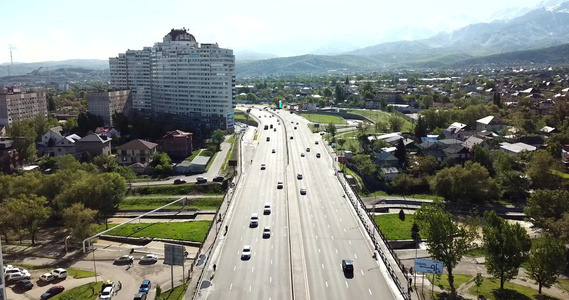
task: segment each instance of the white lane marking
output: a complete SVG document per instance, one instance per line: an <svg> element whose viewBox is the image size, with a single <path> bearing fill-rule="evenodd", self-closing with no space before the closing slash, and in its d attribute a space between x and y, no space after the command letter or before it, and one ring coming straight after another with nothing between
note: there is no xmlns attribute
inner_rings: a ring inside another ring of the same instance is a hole
<svg viewBox="0 0 569 300"><path fill-rule="evenodd" d="M232 290L232 284L230 284L230 288L228 289Z"/></svg>
<svg viewBox="0 0 569 300"><path fill-rule="evenodd" d="M318 239L318 236L316 234L316 239Z"/></svg>
<svg viewBox="0 0 569 300"><path fill-rule="evenodd" d="M371 289L368 289L370 295L372 295Z"/></svg>
<svg viewBox="0 0 569 300"><path fill-rule="evenodd" d="M272 243L271 246L271 251L273 249L274 245Z"/></svg>
<svg viewBox="0 0 569 300"><path fill-rule="evenodd" d="M350 240L349 241L350 246L352 244Z"/></svg>
<svg viewBox="0 0 569 300"><path fill-rule="evenodd" d="M252 286L249 287L249 292L251 292Z"/></svg>
<svg viewBox="0 0 569 300"><path fill-rule="evenodd" d="M338 212L338 209L336 209L336 212Z"/></svg>
<svg viewBox="0 0 569 300"><path fill-rule="evenodd" d="M236 271L236 266L234 266L234 271Z"/></svg>
<svg viewBox="0 0 569 300"><path fill-rule="evenodd" d="M311 213L311 218L313 218L313 215Z"/></svg>
<svg viewBox="0 0 569 300"><path fill-rule="evenodd" d="M345 228L344 227L344 232L347 232Z"/></svg>
<svg viewBox="0 0 569 300"><path fill-rule="evenodd" d="M315 227L315 223L313 223L313 227Z"/></svg>
<svg viewBox="0 0 569 300"><path fill-rule="evenodd" d="M323 269L324 269L324 265L322 264L321 264Z"/></svg>
<svg viewBox="0 0 569 300"><path fill-rule="evenodd" d="M357 259L358 258L356 254L354 254L355 258Z"/></svg>
<svg viewBox="0 0 569 300"><path fill-rule="evenodd" d="M254 272L254 267L252 267L252 272Z"/></svg>
<svg viewBox="0 0 569 300"><path fill-rule="evenodd" d="M346 287L349 288L347 281L345 281Z"/></svg>
<svg viewBox="0 0 569 300"><path fill-rule="evenodd" d="M364 274L363 270L360 270L362 275L364 275Z"/></svg>
<svg viewBox="0 0 569 300"><path fill-rule="evenodd" d="M328 223L328 228L330 228L330 225Z"/></svg>
<svg viewBox="0 0 569 300"><path fill-rule="evenodd" d="M334 238L332 235L331 237L332 241Z"/></svg>
<svg viewBox="0 0 569 300"><path fill-rule="evenodd" d="M270 283L272 283L272 277L270 277Z"/></svg>
<svg viewBox="0 0 569 300"><path fill-rule="evenodd" d="M339 219L342 223L342 219L340 218Z"/></svg>
<svg viewBox="0 0 569 300"><path fill-rule="evenodd" d="M320 248L318 249L319 253L321 253L321 249Z"/></svg>
<svg viewBox="0 0 569 300"><path fill-rule="evenodd" d="M338 254L338 250L336 248L335 250L336 254Z"/></svg>
<svg viewBox="0 0 569 300"><path fill-rule="evenodd" d="M271 258L270 262L271 266L273 264L273 260Z"/></svg>
<svg viewBox="0 0 569 300"><path fill-rule="evenodd" d="M329 282L325 281L326 287L328 287L328 283Z"/></svg>
<svg viewBox="0 0 569 300"><path fill-rule="evenodd" d="M241 237L241 241L243 241L243 237Z"/></svg>
<svg viewBox="0 0 569 300"><path fill-rule="evenodd" d="M258 239L258 238L256 238L255 240L257 243Z"/></svg>
<svg viewBox="0 0 569 300"><path fill-rule="evenodd" d="M325 218L327 218L327 215L325 213Z"/></svg>

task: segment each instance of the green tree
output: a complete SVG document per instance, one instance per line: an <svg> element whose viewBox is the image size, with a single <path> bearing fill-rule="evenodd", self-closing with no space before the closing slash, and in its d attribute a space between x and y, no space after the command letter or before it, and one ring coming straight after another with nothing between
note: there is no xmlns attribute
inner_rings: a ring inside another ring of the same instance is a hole
<svg viewBox="0 0 569 300"><path fill-rule="evenodd" d="M385 111L388 105L388 101L387 98L383 97L381 99L380 97L380 102L381 110Z"/></svg>
<svg viewBox="0 0 569 300"><path fill-rule="evenodd" d="M529 179L521 172L513 170L502 172L496 176L496 180L503 192L503 199L509 199L515 203L524 203L528 195L528 189L530 185Z"/></svg>
<svg viewBox="0 0 569 300"><path fill-rule="evenodd" d="M526 215L532 222L534 226L541 229L555 237L560 237L564 235L567 229L562 226L558 226L558 222L562 220L564 216L569 213L569 191L565 190L535 190L528 199L524 211Z"/></svg>
<svg viewBox="0 0 569 300"><path fill-rule="evenodd" d="M397 132L401 130L403 126L404 122L404 120L400 117L397 116L393 114L389 117L388 121L390 125L390 128L392 132Z"/></svg>
<svg viewBox="0 0 569 300"><path fill-rule="evenodd" d="M445 211L442 203L424 204L415 212L415 219L421 229L422 236L426 238L426 242L428 246L428 251L431 255L432 259L442 261L447 271L451 294L454 297L456 293L454 282L453 270L467 250L470 244L476 237L476 228L472 226L460 226L454 222L451 214Z"/></svg>
<svg viewBox="0 0 569 300"><path fill-rule="evenodd" d="M344 139L340 139L342 138L336 140L336 141L340 147L340 149L342 149L344 144L345 144L346 140Z"/></svg>
<svg viewBox="0 0 569 300"><path fill-rule="evenodd" d="M351 160L358 168L361 172L367 175L373 176L376 174L377 170L377 166L371 159L368 155L364 155L358 154L359 155L354 155L351 159Z"/></svg>
<svg viewBox="0 0 569 300"><path fill-rule="evenodd" d="M407 167L407 155L403 139L402 137L401 139L399 139L396 149L393 155L397 158L398 158L400 166Z"/></svg>
<svg viewBox="0 0 569 300"><path fill-rule="evenodd" d="M212 134L212 137L211 137L213 144L214 142L217 146L218 151L220 148L221 143L224 141L226 132L220 129L216 129Z"/></svg>
<svg viewBox="0 0 569 300"><path fill-rule="evenodd" d="M45 197L34 195L23 195L23 194L14 198L8 199L8 205L12 211L12 216L20 220L18 222L21 227L20 230L24 228L29 232L32 245L35 245L37 231L43 223L49 217L50 209L46 207L47 201Z"/></svg>
<svg viewBox="0 0 569 300"><path fill-rule="evenodd" d="M335 136L337 132L337 129L335 125L336 124L330 123L326 126L326 132L328 132L332 138L331 140L333 141L335 140Z"/></svg>
<svg viewBox="0 0 569 300"><path fill-rule="evenodd" d="M432 106L434 101L433 102L433 97L430 95L426 95L422 97L421 97L419 101L420 108L424 109L428 109Z"/></svg>
<svg viewBox="0 0 569 300"><path fill-rule="evenodd" d="M127 187L125 179L116 173L104 173L91 177L90 186L97 188L91 188L90 197L84 200L85 206L98 211L100 218L104 219L107 230L108 228L108 218L112 216L118 209L120 202L124 199Z"/></svg>
<svg viewBox="0 0 569 300"><path fill-rule="evenodd" d="M560 240L549 237L545 237L534 241L528 258L528 274L538 285L538 291L540 295L542 292L542 287L549 288L558 281L558 276L565 268L567 264L566 255L566 249L564 243Z"/></svg>
<svg viewBox="0 0 569 300"><path fill-rule="evenodd" d="M323 91L323 95L328 98L332 97L332 92L327 86Z"/></svg>
<svg viewBox="0 0 569 300"><path fill-rule="evenodd" d="M487 169L490 175L496 174L495 173L493 167L493 163L488 149L479 145L475 145L472 150L473 155L472 156L472 161L479 164Z"/></svg>
<svg viewBox="0 0 569 300"><path fill-rule="evenodd" d="M89 208L85 208L84 204L80 203L74 203L73 205L63 210L63 218L65 226L71 233L72 238L77 241L80 241L96 233L98 229L98 226L95 221L95 218L98 212Z"/></svg>
<svg viewBox="0 0 569 300"><path fill-rule="evenodd" d="M494 106L495 104L498 108L502 108L502 104L501 100L500 95L499 93L494 93L493 96L493 100Z"/></svg>
<svg viewBox="0 0 569 300"><path fill-rule="evenodd" d="M544 150L539 150L533 154L528 166L527 170L527 174L530 178L532 182L532 187L535 189L558 189L560 185L560 177L550 171L557 169L557 163L550 153Z"/></svg>
<svg viewBox="0 0 569 300"><path fill-rule="evenodd" d="M479 289L479 288L482 284L483 282L483 278L481 274L482 273L477 273L476 277L474 279L475 284L477 288L477 293Z"/></svg>
<svg viewBox="0 0 569 300"><path fill-rule="evenodd" d="M10 227L11 229L10 222L15 218L12 216L12 212L7 204L7 202L0 202L0 232L3 236L6 243L9 243L9 235Z"/></svg>
<svg viewBox="0 0 569 300"><path fill-rule="evenodd" d="M27 161L35 159L37 151L35 143L36 137L35 127L31 120L25 120L15 121L7 128L7 132L9 136L13 139L13 147L17 150L19 159L19 163L22 164Z"/></svg>
<svg viewBox="0 0 569 300"><path fill-rule="evenodd" d="M477 163L467 162L464 167L458 165L440 170L433 178L431 182L431 187L436 194L452 202L461 202L473 204L482 204L485 200L499 199L500 192L495 180L489 176L489 172L484 167Z"/></svg>
<svg viewBox="0 0 569 300"><path fill-rule="evenodd" d="M93 164L97 166L101 170L105 172L112 172L118 165L116 158L105 154L103 154L96 156L93 160Z"/></svg>
<svg viewBox="0 0 569 300"><path fill-rule="evenodd" d="M421 138L426 136L427 134L427 125L425 120L424 117L420 116L419 116L416 125L415 123L414 132L415 138L419 141L421 141Z"/></svg>
<svg viewBox="0 0 569 300"><path fill-rule="evenodd" d="M337 82L335 89L335 93L336 103L339 103L344 101L345 99L345 95L344 90L339 82L338 84Z"/></svg>
<svg viewBox="0 0 569 300"><path fill-rule="evenodd" d="M101 116L98 116L88 112L85 112L78 115L77 122L78 127L77 130L79 135L82 136L86 135L88 131L93 131L98 127L104 126L105 125L103 120Z"/></svg>
<svg viewBox="0 0 569 300"><path fill-rule="evenodd" d="M375 129L376 133L384 133L388 132L389 126L386 121L377 121L375 124Z"/></svg>
<svg viewBox="0 0 569 300"><path fill-rule="evenodd" d="M500 289L503 290L505 282L514 278L518 273L520 265L524 262L531 248L531 241L526 231L518 223L510 224L500 217L493 211L486 211L484 215L483 238L486 250L485 261L488 273L500 280Z"/></svg>

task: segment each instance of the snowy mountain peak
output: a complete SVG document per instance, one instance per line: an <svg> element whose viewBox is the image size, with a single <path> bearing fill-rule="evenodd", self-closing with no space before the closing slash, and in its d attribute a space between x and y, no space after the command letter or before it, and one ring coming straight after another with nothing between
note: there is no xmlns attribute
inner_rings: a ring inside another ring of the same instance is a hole
<svg viewBox="0 0 569 300"><path fill-rule="evenodd" d="M565 2L563 3L559 3L559 4L547 7L546 8L547 11L552 12L565 13L569 13L569 2Z"/></svg>

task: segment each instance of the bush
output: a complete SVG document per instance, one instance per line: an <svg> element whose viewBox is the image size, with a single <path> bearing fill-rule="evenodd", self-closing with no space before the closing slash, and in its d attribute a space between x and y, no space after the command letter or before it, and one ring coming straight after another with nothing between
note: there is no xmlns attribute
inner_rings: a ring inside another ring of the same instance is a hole
<svg viewBox="0 0 569 300"><path fill-rule="evenodd" d="M208 194L223 194L224 190L221 184L217 183L211 183L209 184L203 184L197 185L193 184L177 185L153 186L137 187L132 189L131 192L133 194L146 195L185 195Z"/></svg>

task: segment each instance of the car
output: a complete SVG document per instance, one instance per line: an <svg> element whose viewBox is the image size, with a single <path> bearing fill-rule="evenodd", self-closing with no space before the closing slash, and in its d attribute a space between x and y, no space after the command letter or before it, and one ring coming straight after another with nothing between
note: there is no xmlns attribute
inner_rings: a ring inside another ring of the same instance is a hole
<svg viewBox="0 0 569 300"><path fill-rule="evenodd" d="M21 273L23 269L9 265L9 268L6 268L5 272L4 270L4 276L6 277L11 274L16 273Z"/></svg>
<svg viewBox="0 0 569 300"><path fill-rule="evenodd" d="M207 182L207 178L202 176L198 176L196 179L196 182L199 183L205 183Z"/></svg>
<svg viewBox="0 0 569 300"><path fill-rule="evenodd" d="M249 245L245 245L243 248L242 252L241 257L242 260L246 260L251 258L251 246Z"/></svg>
<svg viewBox="0 0 569 300"><path fill-rule="evenodd" d="M297 123L296 121L296 125L299 125L298 121Z"/></svg>
<svg viewBox="0 0 569 300"><path fill-rule="evenodd" d="M146 254L140 258L140 262L143 263L155 263L159 260L158 259L157 255L153 254Z"/></svg>
<svg viewBox="0 0 569 300"><path fill-rule="evenodd" d="M270 203L265 203L263 213L266 215L271 214L271 207Z"/></svg>
<svg viewBox="0 0 569 300"><path fill-rule="evenodd" d="M310 148L306 148L306 152L310 152Z"/></svg>
<svg viewBox="0 0 569 300"><path fill-rule="evenodd" d="M113 281L109 280L107 280L107 281L103 283L101 287L101 291L99 292L102 292L105 288L109 287L113 287L114 290L115 284Z"/></svg>
<svg viewBox="0 0 569 300"><path fill-rule="evenodd" d="M274 132L276 132L276 128L274 128Z"/></svg>
<svg viewBox="0 0 569 300"><path fill-rule="evenodd" d="M63 278L63 279L67 277L68 276L68 272L64 269L62 268L58 268L53 270L52 269L51 274L56 278Z"/></svg>
<svg viewBox="0 0 569 300"><path fill-rule="evenodd" d="M343 259L342 262L342 270L347 273L352 273L354 269L353 262L352 260L348 259Z"/></svg>
<svg viewBox="0 0 569 300"><path fill-rule="evenodd" d="M41 295L40 298L42 300L49 299L53 297L58 294L62 293L65 289L63 286L54 286L50 288L47 291Z"/></svg>
<svg viewBox="0 0 569 300"><path fill-rule="evenodd" d="M277 184L277 189L283 189L284 187L284 185L282 181L278 181Z"/></svg>
<svg viewBox="0 0 569 300"><path fill-rule="evenodd" d="M270 137L267 137L266 140L268 143L270 141Z"/></svg>
<svg viewBox="0 0 569 300"><path fill-rule="evenodd" d="M114 263L118 264L125 263L132 263L134 261L134 257L129 255L124 255L114 260Z"/></svg>
<svg viewBox="0 0 569 300"><path fill-rule="evenodd" d="M39 278L40 281L49 282L53 281L56 277L52 274L50 273L46 273L42 275Z"/></svg>
<svg viewBox="0 0 569 300"><path fill-rule="evenodd" d="M276 150L274 149L272 149L272 153L276 153Z"/></svg>
<svg viewBox="0 0 569 300"><path fill-rule="evenodd" d="M8 282L18 281L26 279L30 280L29 279L31 278L31 274L26 270L22 268L20 272L10 273L5 276L5 281Z"/></svg>
<svg viewBox="0 0 569 300"><path fill-rule="evenodd" d="M291 121L291 124L294 124L294 121ZM291 111L291 113L292 113L292 112Z"/></svg>
<svg viewBox="0 0 569 300"><path fill-rule="evenodd" d="M187 180L178 178L174 180L174 184L183 184L187 182L185 181Z"/></svg>
<svg viewBox="0 0 569 300"><path fill-rule="evenodd" d="M151 287L151 281L149 280L144 280L139 288L139 292L149 293L148 292L150 291Z"/></svg>
<svg viewBox="0 0 569 300"><path fill-rule="evenodd" d="M212 179L214 180L211 181L216 182L222 182L226 179L222 176L218 176Z"/></svg>
<svg viewBox="0 0 569 300"><path fill-rule="evenodd" d="M21 290L25 291L29 290L33 288L33 283L28 279L22 279L24 280L17 281L15 285L16 288Z"/></svg>
<svg viewBox="0 0 569 300"><path fill-rule="evenodd" d="M322 136L325 135L325 132L320 132L321 137Z"/></svg>
<svg viewBox="0 0 569 300"><path fill-rule="evenodd" d="M301 157L305 157L305 154L303 153L301 153Z"/></svg>
<svg viewBox="0 0 569 300"><path fill-rule="evenodd" d="M259 221L258 215L257 213L253 213L250 219L250 223L249 226L252 227L257 227L258 225L258 219Z"/></svg>
<svg viewBox="0 0 569 300"><path fill-rule="evenodd" d="M293 136L290 136L290 139L293 140Z"/></svg>
<svg viewBox="0 0 569 300"><path fill-rule="evenodd" d="M147 293L137 293L136 295L135 293L133 300L146 300L147 298Z"/></svg>
<svg viewBox="0 0 569 300"><path fill-rule="evenodd" d="M261 170L265 170L266 168L266 164L262 163L264 164L261 164Z"/></svg>
<svg viewBox="0 0 569 300"><path fill-rule="evenodd" d="M306 188L301 188L300 191L301 196L302 195L306 195L307 191L306 192Z"/></svg>
<svg viewBox="0 0 569 300"><path fill-rule="evenodd" d="M318 145L320 143L317 141L315 141L315 144Z"/></svg>
<svg viewBox="0 0 569 300"><path fill-rule="evenodd" d="M300 173L297 174L297 179L300 180L304 179L303 178L303 175Z"/></svg>
<svg viewBox="0 0 569 300"><path fill-rule="evenodd" d="M294 129L295 130L298 128L295 126Z"/></svg>
<svg viewBox="0 0 569 300"><path fill-rule="evenodd" d="M112 299L112 297L114 293L114 288L111 286L107 286L109 287L104 288L100 295L100 299L103 300L108 300Z"/></svg>
<svg viewBox="0 0 569 300"><path fill-rule="evenodd" d="M265 226L267 227L264 227L263 232L263 238L270 238L271 234L271 231L269 226Z"/></svg>
<svg viewBox="0 0 569 300"><path fill-rule="evenodd" d="M321 157L321 154L320 153L316 153L316 157L319 158Z"/></svg>

